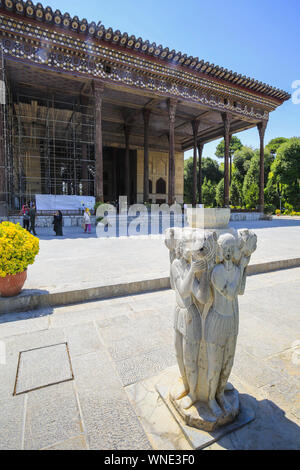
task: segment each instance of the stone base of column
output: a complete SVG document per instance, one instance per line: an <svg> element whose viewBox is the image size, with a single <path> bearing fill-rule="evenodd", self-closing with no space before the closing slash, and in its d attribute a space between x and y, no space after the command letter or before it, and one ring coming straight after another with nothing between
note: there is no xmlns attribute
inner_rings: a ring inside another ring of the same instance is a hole
<svg viewBox="0 0 300 470"><path fill-rule="evenodd" d="M176 393L178 389L175 383L169 391L168 401L174 408L174 414L176 411L187 426L195 428L205 431L211 432L234 421L239 416L239 393L233 388L225 392L225 397L228 409L225 413L225 410L221 416L215 415L209 407L207 403L197 402L188 409L184 408L186 397L183 397L178 399Z"/></svg>
<svg viewBox="0 0 300 470"><path fill-rule="evenodd" d="M171 419L173 418L179 426L183 434L193 449L196 450L204 449L228 434L241 428L255 419L255 410L247 402L243 400L243 396L240 397L239 412L235 420L216 429L211 431L206 431L187 424L180 414L175 408L172 403L169 395L170 389L169 385L173 383L175 379L176 371L174 370L172 377L168 384L163 380L157 383L156 388L157 391L164 404L172 414ZM234 403L239 396L237 391L233 388L232 392L225 392L230 395ZM208 415L201 418L209 419ZM166 423L164 423L164 429L166 429Z"/></svg>

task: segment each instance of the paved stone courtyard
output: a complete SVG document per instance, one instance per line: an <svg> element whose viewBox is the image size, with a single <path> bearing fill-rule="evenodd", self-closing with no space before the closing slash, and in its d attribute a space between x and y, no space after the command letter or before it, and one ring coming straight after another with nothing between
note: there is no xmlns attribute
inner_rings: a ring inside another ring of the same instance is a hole
<svg viewBox="0 0 300 470"><path fill-rule="evenodd" d="M174 422L171 432L165 424L171 417L153 390L159 376L177 366L173 349L173 311L174 293L169 290L44 310L0 316L0 339L6 345L6 364L0 364L0 449L173 449L190 449L189 445ZM240 297L240 331L236 356L231 381L256 410L256 420L244 428L229 435L208 449L300 449L300 376L299 372L300 336L299 311L300 268L249 277L245 296ZM43 365L29 366L43 353ZM18 369L17 394L13 396ZM18 366L19 352L22 358Z"/></svg>
<svg viewBox="0 0 300 470"><path fill-rule="evenodd" d="M169 275L169 255L162 237L157 236L144 238L138 237L101 239L97 239L94 226L92 235L84 234L82 228L64 228L65 237L61 239L53 236L53 232L48 229L37 229L38 234L41 238L40 245L40 252L34 265L30 266L28 270L28 279L25 285L25 289L38 289L53 292L58 290L81 289L121 282L132 282L139 280L163 277ZM258 238L258 247L251 259L251 263L260 263L292 258L300 258L300 220L276 220L270 221L244 222L233 222L229 225L237 229L247 227L256 231Z"/></svg>

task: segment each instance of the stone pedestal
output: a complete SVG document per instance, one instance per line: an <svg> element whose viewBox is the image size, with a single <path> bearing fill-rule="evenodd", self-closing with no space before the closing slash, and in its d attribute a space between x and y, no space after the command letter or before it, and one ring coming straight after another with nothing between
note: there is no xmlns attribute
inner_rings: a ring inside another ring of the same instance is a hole
<svg viewBox="0 0 300 470"><path fill-rule="evenodd" d="M238 295L242 295L245 290L247 270L251 255L256 249L256 234L246 229L237 231L228 227L230 216L230 209L202 209L188 209L187 216L190 227L182 229L172 228L166 231L166 245L170 251L170 275L171 285L176 294L176 301L174 322L175 338L175 350L181 375L164 387L157 385L157 389L166 404L177 420L185 426L207 432L214 432L237 421L240 413L239 393L228 383L234 359L239 322Z"/></svg>
<svg viewBox="0 0 300 470"><path fill-rule="evenodd" d="M233 388L224 393L230 411L224 412L219 416L216 416L205 402L198 401L188 409L185 409L183 399L176 399L172 393L172 391L169 391L168 398L169 403L173 406L184 422L189 426L211 432L222 426L235 420L239 413L239 396L237 391ZM162 398L166 399L166 395L162 389L158 388L158 390L161 394Z"/></svg>
<svg viewBox="0 0 300 470"><path fill-rule="evenodd" d="M206 411L208 410L202 407L198 404L188 417L189 425L186 421L185 417L176 409L170 399L169 392L169 386L163 379L156 384L156 390L163 402L170 412L170 419L174 419L185 437L194 450L199 450L204 449L228 434L235 431L252 422L256 418L255 409L243 400L239 400L238 392L232 387L231 391L226 392L228 399L232 404L233 408L239 409L236 417L227 424L220 421L216 423L214 416ZM177 379L175 371L169 375L170 382ZM205 423L206 430L202 429Z"/></svg>

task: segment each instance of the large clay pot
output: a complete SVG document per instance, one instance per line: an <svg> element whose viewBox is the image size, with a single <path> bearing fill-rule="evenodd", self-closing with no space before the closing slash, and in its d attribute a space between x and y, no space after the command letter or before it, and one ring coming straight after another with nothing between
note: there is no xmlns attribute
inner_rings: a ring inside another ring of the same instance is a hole
<svg viewBox="0 0 300 470"><path fill-rule="evenodd" d="M26 270L21 273L20 273L13 275L8 275L5 277L0 277L0 295L3 297L10 297L18 295L20 293L27 278L27 270Z"/></svg>

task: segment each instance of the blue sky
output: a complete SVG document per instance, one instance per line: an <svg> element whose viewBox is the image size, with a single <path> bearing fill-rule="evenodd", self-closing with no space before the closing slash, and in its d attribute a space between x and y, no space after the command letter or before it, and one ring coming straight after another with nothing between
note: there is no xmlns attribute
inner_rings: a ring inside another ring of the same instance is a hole
<svg viewBox="0 0 300 470"><path fill-rule="evenodd" d="M292 82L300 79L300 39L299 34L300 0L228 0L182 0L152 0L148 2L128 0L85 0L51 0L46 3L54 9L59 8L62 13L66 12L91 21L101 21L104 25L157 43L229 69L292 93ZM266 136L266 143L272 138L280 136L291 137L300 134L299 124L300 118L300 104L295 104L290 100L271 114ZM236 135L242 140L243 144L258 147L259 140L256 128ZM204 155L213 157L218 141L205 145Z"/></svg>

